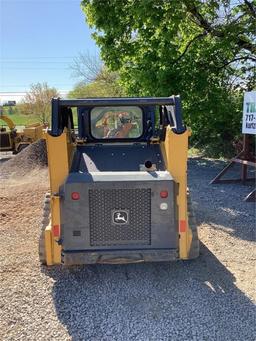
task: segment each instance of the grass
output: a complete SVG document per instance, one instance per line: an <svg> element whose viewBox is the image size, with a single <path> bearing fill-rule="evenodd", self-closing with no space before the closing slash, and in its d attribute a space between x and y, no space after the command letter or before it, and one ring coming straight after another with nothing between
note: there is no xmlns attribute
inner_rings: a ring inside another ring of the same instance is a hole
<svg viewBox="0 0 256 341"><path fill-rule="evenodd" d="M12 115L7 115L14 123L17 126L24 126L29 124L38 123L39 121L38 117L33 115L28 115L14 114L10 114Z"/></svg>
<svg viewBox="0 0 256 341"><path fill-rule="evenodd" d="M2 114L6 116L12 120L16 126L24 126L26 125L40 122L39 118L35 115L22 115L17 108L18 107L3 107L3 109ZM1 120L1 115L0 117L0 126L4 125L5 127L6 123L5 122Z"/></svg>
<svg viewBox="0 0 256 341"><path fill-rule="evenodd" d="M15 107L10 110L8 107L4 107L3 110L3 115L4 115L8 117L14 122L15 126L25 126L31 124L37 123L41 123L40 118L36 115L25 115L21 114L17 108ZM73 115L74 125L77 126L77 114L75 110L73 110ZM5 122L1 120L1 113L0 116L0 126L6 126L6 124ZM51 121L50 118L49 121Z"/></svg>

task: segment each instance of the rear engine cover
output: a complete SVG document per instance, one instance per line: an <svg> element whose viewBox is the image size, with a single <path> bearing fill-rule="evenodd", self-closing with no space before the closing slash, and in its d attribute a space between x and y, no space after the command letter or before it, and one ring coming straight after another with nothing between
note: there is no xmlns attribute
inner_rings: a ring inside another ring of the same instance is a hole
<svg viewBox="0 0 256 341"><path fill-rule="evenodd" d="M175 183L168 172L161 171L157 172L117 172L71 173L62 189L61 200L61 235L63 250L68 251L124 249L146 249L177 248L178 240L176 209L176 198ZM79 200L72 200L72 192L79 192ZM164 190L168 192L168 198L162 198L159 193ZM161 210L160 205L165 208Z"/></svg>

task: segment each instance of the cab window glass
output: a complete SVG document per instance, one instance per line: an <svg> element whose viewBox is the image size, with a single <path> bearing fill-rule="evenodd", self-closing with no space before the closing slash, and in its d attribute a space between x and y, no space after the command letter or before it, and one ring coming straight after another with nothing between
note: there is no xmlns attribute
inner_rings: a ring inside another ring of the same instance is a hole
<svg viewBox="0 0 256 341"><path fill-rule="evenodd" d="M132 106L121 106L119 107L96 107L92 109L91 114L91 132L94 138L101 139L118 139L129 138L133 139L141 136L143 132L143 113L140 107Z"/></svg>

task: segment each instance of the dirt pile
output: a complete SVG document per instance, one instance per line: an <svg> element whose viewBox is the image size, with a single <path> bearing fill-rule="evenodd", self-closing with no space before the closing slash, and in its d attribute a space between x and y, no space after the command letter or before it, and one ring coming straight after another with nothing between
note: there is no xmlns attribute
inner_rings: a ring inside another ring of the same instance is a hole
<svg viewBox="0 0 256 341"><path fill-rule="evenodd" d="M7 176L15 173L16 174L23 175L37 168L42 168L47 166L47 157L46 142L44 139L40 139L23 150L18 154L14 157L7 161L1 166L0 170L1 176Z"/></svg>

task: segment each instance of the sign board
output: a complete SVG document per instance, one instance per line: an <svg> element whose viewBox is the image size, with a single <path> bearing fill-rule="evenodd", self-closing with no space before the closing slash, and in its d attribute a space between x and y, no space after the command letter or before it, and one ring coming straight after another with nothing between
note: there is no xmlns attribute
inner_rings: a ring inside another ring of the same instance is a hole
<svg viewBox="0 0 256 341"><path fill-rule="evenodd" d="M245 92L244 96L243 113L242 132L244 134L256 134L256 91L253 91L249 92Z"/></svg>

